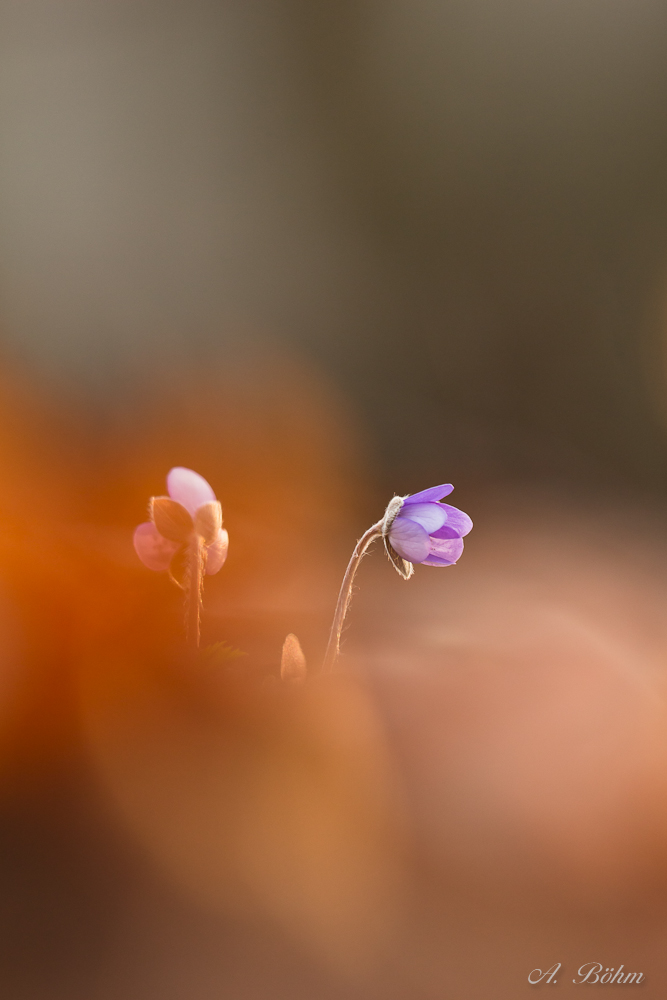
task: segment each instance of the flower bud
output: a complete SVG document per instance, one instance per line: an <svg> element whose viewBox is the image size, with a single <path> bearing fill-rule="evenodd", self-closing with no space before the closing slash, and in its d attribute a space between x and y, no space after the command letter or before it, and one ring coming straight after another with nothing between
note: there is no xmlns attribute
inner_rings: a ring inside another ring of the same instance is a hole
<svg viewBox="0 0 667 1000"><path fill-rule="evenodd" d="M286 638L282 649L281 666L281 679L292 684L301 684L305 681L307 674L307 669L306 660L299 641L295 634L289 633Z"/></svg>

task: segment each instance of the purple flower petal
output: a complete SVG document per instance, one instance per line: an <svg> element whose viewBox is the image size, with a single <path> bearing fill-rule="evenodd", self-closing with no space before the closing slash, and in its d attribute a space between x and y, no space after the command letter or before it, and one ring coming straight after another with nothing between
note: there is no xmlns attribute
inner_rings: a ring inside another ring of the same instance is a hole
<svg viewBox="0 0 667 1000"><path fill-rule="evenodd" d="M432 501L437 501L449 495L454 490L454 486L450 484L446 484L428 489L407 497L404 502L404 506L408 504Z"/></svg>
<svg viewBox="0 0 667 1000"><path fill-rule="evenodd" d="M227 531L224 529L219 529L218 538L205 549L206 553L206 557L205 570L208 575L213 575L220 570L226 559L228 551L229 540Z"/></svg>
<svg viewBox="0 0 667 1000"><path fill-rule="evenodd" d="M420 524L407 518L397 517L394 521L389 531L389 541L399 556L413 563L420 563L429 555L430 547L428 534Z"/></svg>
<svg viewBox="0 0 667 1000"><path fill-rule="evenodd" d="M192 470L182 467L173 467L167 477L167 485L169 496L184 507L193 515L199 507L205 503L216 500L215 494L207 481L201 476Z"/></svg>
<svg viewBox="0 0 667 1000"><path fill-rule="evenodd" d="M433 565L450 565L456 562L460 557L464 548L464 543L461 538L445 539L430 537L430 552L428 557L423 563Z"/></svg>
<svg viewBox="0 0 667 1000"><path fill-rule="evenodd" d="M454 507L447 504L440 504L447 516L446 521L443 528L431 533L437 538L443 538L462 537L468 534L473 527L473 523L470 517L464 512Z"/></svg>
<svg viewBox="0 0 667 1000"><path fill-rule="evenodd" d="M399 513L398 518L407 518L421 525L428 534L430 534L442 527L447 519L447 515L443 505L435 502L424 502L422 503L412 503L407 508L404 506Z"/></svg>
<svg viewBox="0 0 667 1000"><path fill-rule="evenodd" d="M152 522L144 522L135 529L133 540L135 550L141 561L150 569L156 571L162 571L167 570L174 554L179 549L180 545L161 536Z"/></svg>
<svg viewBox="0 0 667 1000"><path fill-rule="evenodd" d="M431 537L441 539L447 539L460 538L461 536L459 530L455 527L450 526L447 522L443 526L443 527L432 533Z"/></svg>

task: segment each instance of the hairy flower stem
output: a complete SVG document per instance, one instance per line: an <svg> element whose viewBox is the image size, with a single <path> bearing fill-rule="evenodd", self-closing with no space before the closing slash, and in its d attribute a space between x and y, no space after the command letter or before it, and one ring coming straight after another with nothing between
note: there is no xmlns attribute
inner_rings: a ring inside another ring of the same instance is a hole
<svg viewBox="0 0 667 1000"><path fill-rule="evenodd" d="M346 571L340 590L327 648L322 669L323 674L332 671L339 652L341 634L345 618L352 594L353 581L360 562L373 541L382 536L383 519L368 529L359 540L356 545Z"/></svg>
<svg viewBox="0 0 667 1000"><path fill-rule="evenodd" d="M186 634L189 647L195 651L199 648L200 638L200 616L203 580L203 537L194 533L188 547L188 570L185 597L186 625Z"/></svg>

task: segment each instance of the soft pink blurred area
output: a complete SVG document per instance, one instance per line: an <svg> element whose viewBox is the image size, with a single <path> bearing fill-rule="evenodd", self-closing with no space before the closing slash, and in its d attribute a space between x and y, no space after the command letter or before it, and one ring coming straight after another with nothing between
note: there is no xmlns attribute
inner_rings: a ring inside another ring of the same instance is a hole
<svg viewBox="0 0 667 1000"><path fill-rule="evenodd" d="M425 909L416 929L415 955L423 952L422 933L430 942L426 978L453 974L464 995L521 996L521 965L559 960L574 973L585 960L616 966L630 957L653 972L644 989L659 997L664 965L665 891L667 884L667 705L665 679L666 600L665 535L652 512L561 498L558 504L529 491L466 503L478 520L462 560L452 572L422 571L404 592L379 563L368 567L353 615L349 657L371 680L403 778L412 842L418 856ZM574 988L571 976L560 975L560 988Z"/></svg>
<svg viewBox="0 0 667 1000"><path fill-rule="evenodd" d="M375 580L374 597L384 588L392 620L404 626L383 637L379 629L362 655L377 664L372 674L389 712L415 788L421 836L448 873L464 871L482 883L506 878L519 895L548 893L552 905L560 897L595 908L629 896L663 892L667 764L665 661L667 575L663 563L665 538L636 530L617 541L628 511L587 516L566 500L555 510L518 496L514 505L503 501L481 522L454 574L420 573L409 595L390 587L394 580Z"/></svg>

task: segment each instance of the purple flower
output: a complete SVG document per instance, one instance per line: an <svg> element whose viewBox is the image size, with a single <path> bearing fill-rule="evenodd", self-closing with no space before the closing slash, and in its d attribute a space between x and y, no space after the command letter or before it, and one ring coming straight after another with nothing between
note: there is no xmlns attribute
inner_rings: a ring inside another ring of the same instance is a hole
<svg viewBox="0 0 667 1000"><path fill-rule="evenodd" d="M463 551L463 538L473 527L470 517L459 509L438 501L452 492L454 488L450 483L429 489L410 496L394 498L387 509L382 529L387 554L400 575L407 579L412 575L414 563L432 566L448 566L457 562Z"/></svg>
<svg viewBox="0 0 667 1000"><path fill-rule="evenodd" d="M167 476L168 497L153 497L150 501L151 520L141 524L135 529L133 541L135 550L143 563L151 570L162 571L170 569L175 580L180 583L179 559L193 540L199 537L203 540L202 549L206 574L215 574L220 570L227 556L228 546L228 533L222 526L222 510L211 487L205 479L194 471L181 467L174 467Z"/></svg>

